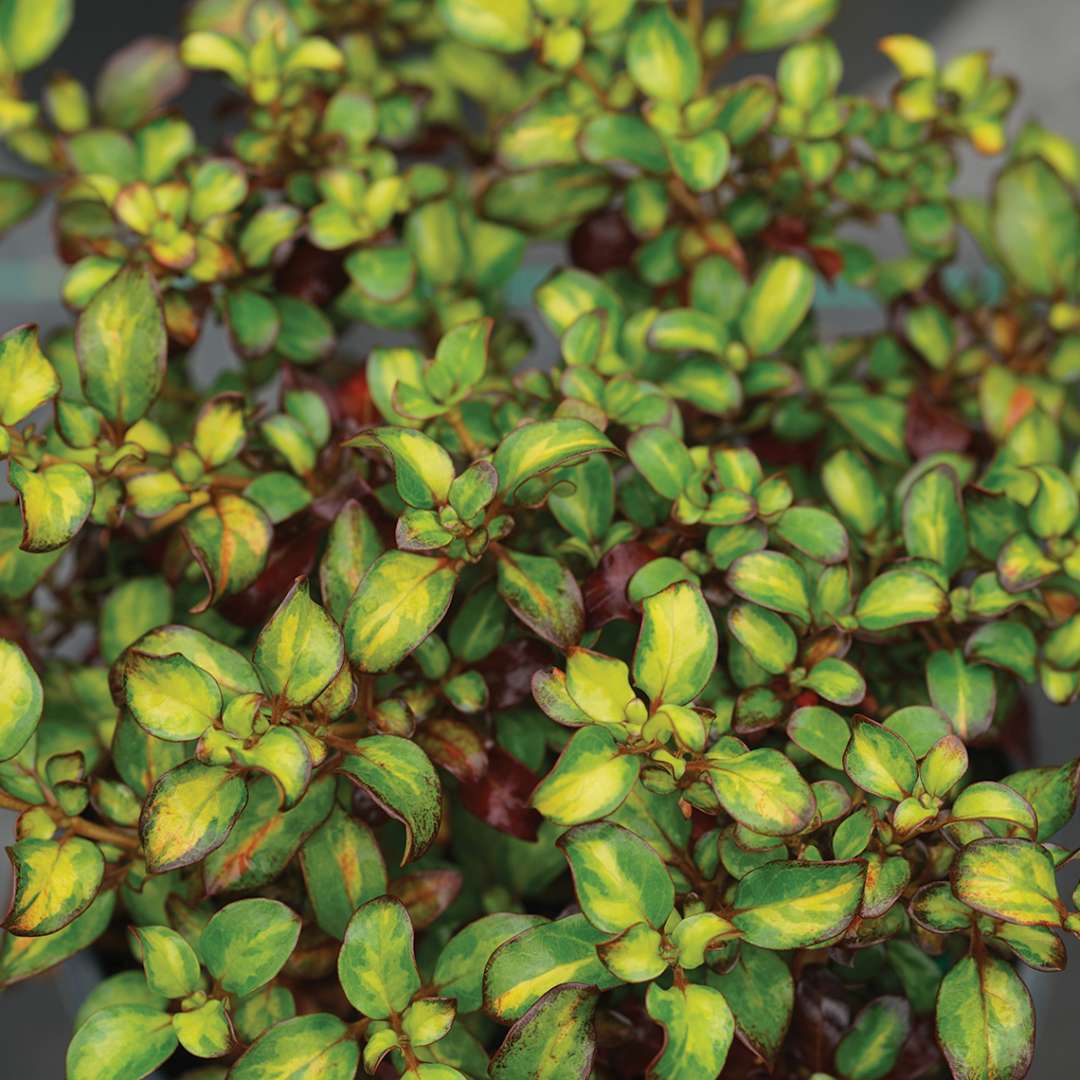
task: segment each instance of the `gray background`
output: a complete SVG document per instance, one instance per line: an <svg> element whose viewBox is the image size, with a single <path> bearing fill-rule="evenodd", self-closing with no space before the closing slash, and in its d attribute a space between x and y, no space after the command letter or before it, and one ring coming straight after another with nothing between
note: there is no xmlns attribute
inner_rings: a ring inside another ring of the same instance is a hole
<svg viewBox="0 0 1080 1080"><path fill-rule="evenodd" d="M885 33L912 32L931 39L943 57L974 48L992 48L999 67L1019 76L1024 90L1015 122L1032 117L1075 140L1080 140L1080 70L1075 59L1080 36L1079 0L849 0L833 29L844 55L846 88L882 92L892 83L891 68L873 45ZM3 1057L0 1075L29 1080L61 1080L70 1018L96 976L90 961L80 957L47 976L4 992L0 1007L0 1041ZM44 329L67 321L56 300L61 273L52 253L48 213L41 214L7 235L0 245L0 332L20 322L37 321ZM171 33L183 5L173 0L80 0L75 27L52 63L88 81L109 53L141 33ZM1072 969L1056 976L1025 972L1038 1009L1037 1047L1031 1075L1036 1080L1074 1080L1080 1074L1075 1051L1075 1003L1080 997L1080 948L1069 942ZM1056 764L1080 752L1080 732L1074 728L1080 709L1053 707L1040 700L1034 703L1034 764ZM216 94L210 80L198 79L181 101L197 120L208 118ZM965 161L962 184L980 191L992 174L993 164ZM1080 846L1080 823L1074 822L1059 840L1072 847ZM12 816L0 811L0 841L11 843ZM6 860L0 860L0 897L8 892ZM862 320L859 312L830 312L839 322ZM1074 885L1075 877L1062 881L1063 890ZM0 171L11 171L10 163L0 161Z"/></svg>

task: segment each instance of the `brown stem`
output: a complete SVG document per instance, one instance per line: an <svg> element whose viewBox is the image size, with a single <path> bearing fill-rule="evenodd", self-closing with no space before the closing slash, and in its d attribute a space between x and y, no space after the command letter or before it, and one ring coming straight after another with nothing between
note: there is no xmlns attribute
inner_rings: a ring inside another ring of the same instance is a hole
<svg viewBox="0 0 1080 1080"><path fill-rule="evenodd" d="M138 837L128 832L115 829L76 817L67 817L59 807L44 805L36 807L32 804L0 791L0 807L20 813L33 809L40 809L49 814L59 828L68 829L87 838L132 850L139 850L140 844Z"/></svg>

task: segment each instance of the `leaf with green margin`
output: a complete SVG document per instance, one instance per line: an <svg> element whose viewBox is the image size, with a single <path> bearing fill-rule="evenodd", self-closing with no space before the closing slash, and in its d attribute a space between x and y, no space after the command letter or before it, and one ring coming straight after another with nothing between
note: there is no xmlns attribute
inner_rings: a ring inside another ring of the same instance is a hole
<svg viewBox="0 0 1080 1080"><path fill-rule="evenodd" d="M0 762L15 757L35 732L43 711L43 694L40 679L18 644L6 639L0 639L0 686L5 687L0 702Z"/></svg>
<svg viewBox="0 0 1080 1080"><path fill-rule="evenodd" d="M652 699L654 707L662 703L680 705L688 703L700 693L712 675L718 651L718 635L712 614L699 588L687 582L677 582L642 601L643 620L634 651L633 670L635 683Z"/></svg>
<svg viewBox="0 0 1080 1080"><path fill-rule="evenodd" d="M494 321L486 317L459 324L446 332L438 343L434 357L425 374L425 386L437 401L455 405L467 397L471 389L483 379L486 367L488 345Z"/></svg>
<svg viewBox="0 0 1080 1080"><path fill-rule="evenodd" d="M102 657L110 666L127 647L148 631L169 623L172 616L172 590L163 577L135 577L122 582L108 594L102 606L99 621L99 641Z"/></svg>
<svg viewBox="0 0 1080 1080"><path fill-rule="evenodd" d="M358 501L350 499L340 510L329 530L327 546L319 565L319 578L322 601L338 623L343 623L350 602L366 572L385 547L370 517Z"/></svg>
<svg viewBox="0 0 1080 1080"><path fill-rule="evenodd" d="M647 1076L659 1080L703 1080L716 1077L724 1067L734 1033L734 1018L724 994L714 987L691 984L663 989L656 983L651 983L646 993L646 1008L651 1018L663 1027L665 1036L663 1049L650 1065Z"/></svg>
<svg viewBox="0 0 1080 1080"><path fill-rule="evenodd" d="M94 484L89 474L81 465L65 462L47 466L35 472L25 468L13 459L9 464L9 482L18 494L23 521L22 550L32 553L46 553L64 546L80 531L94 505Z"/></svg>
<svg viewBox="0 0 1080 1080"><path fill-rule="evenodd" d="M230 1080L295 1080L298 1076L308 1080L355 1080L360 1056L359 1046L343 1021L327 1013L315 1013L286 1020L273 1025L255 1041L232 1067L229 1073Z"/></svg>
<svg viewBox="0 0 1080 1080"><path fill-rule="evenodd" d="M533 16L528 0L438 0L439 13L452 34L471 45L500 52L515 52L529 47L533 32Z"/></svg>
<svg viewBox="0 0 1080 1080"><path fill-rule="evenodd" d="M740 1036L752 1050L770 1064L776 1060L791 1021L795 990L790 968L784 960L773 952L743 943L734 964L722 973L707 971L708 984L722 992L733 1014Z"/></svg>
<svg viewBox="0 0 1080 1080"><path fill-rule="evenodd" d="M356 742L355 751L346 756L340 768L350 780L363 788L392 816L405 826L406 838L402 864L419 857L428 849L438 831L441 814L441 784L429 758L416 744L402 737L390 735L374 735Z"/></svg>
<svg viewBox="0 0 1080 1080"><path fill-rule="evenodd" d="M697 91L702 69L695 41L685 26L666 8L652 8L636 19L626 45L626 63L630 76L641 91L653 100L680 106L686 104Z"/></svg>
<svg viewBox="0 0 1080 1080"><path fill-rule="evenodd" d="M1037 832L1037 819L1034 809L1021 795L1006 785L990 781L980 781L968 785L956 798L951 809L953 819L978 821L987 820L1004 821L1019 827L1033 839Z"/></svg>
<svg viewBox="0 0 1080 1080"><path fill-rule="evenodd" d="M583 913L595 927L608 933L618 933L643 920L655 928L661 927L674 907L674 885L660 856L643 840L628 829L610 822L595 822L573 827L560 837L558 844L567 858L573 876L575 891Z"/></svg>
<svg viewBox="0 0 1080 1080"><path fill-rule="evenodd" d="M857 668L847 661L836 657L826 657L816 663L807 675L801 680L800 685L814 691L822 698L834 704L845 706L853 706L858 704L865 698L867 689L865 680Z"/></svg>
<svg viewBox="0 0 1080 1080"><path fill-rule="evenodd" d="M744 302L739 321L740 331L744 342L754 355L759 356L775 352L788 340L802 322L813 302L815 287L814 274L806 264L794 256L784 255L774 259L759 273Z"/></svg>
<svg viewBox="0 0 1080 1080"><path fill-rule="evenodd" d="M839 1073L848 1080L880 1080L893 1070L911 1030L911 1010L906 998L888 995L879 997L865 1005L854 1019L852 1027L837 1045L835 1060Z"/></svg>
<svg viewBox="0 0 1080 1080"><path fill-rule="evenodd" d="M740 556L729 567L725 579L729 588L740 597L762 607L795 617L804 623L810 623L809 600L804 573L796 562L788 556L772 551L757 551Z"/></svg>
<svg viewBox="0 0 1080 1080"><path fill-rule="evenodd" d="M683 441L668 428L661 426L645 426L634 432L627 443L627 453L635 468L660 497L670 500L677 499L692 479L695 469L694 463Z"/></svg>
<svg viewBox="0 0 1080 1080"><path fill-rule="evenodd" d="M834 17L839 7L839 0L743 0L736 26L737 41L745 49L752 52L772 50L809 35L818 30Z"/></svg>
<svg viewBox="0 0 1080 1080"><path fill-rule="evenodd" d="M0 337L0 425L13 426L20 423L36 409L60 392L60 379L40 348L37 327L31 324L17 327Z"/></svg>
<svg viewBox="0 0 1080 1080"><path fill-rule="evenodd" d="M927 684L932 704L948 718L955 733L967 742L988 731L995 712L997 696L993 670L983 664L967 664L961 650L942 650L931 653L926 663Z"/></svg>
<svg viewBox="0 0 1080 1080"><path fill-rule="evenodd" d="M595 1046L594 1013L598 996L596 987L568 982L549 990L513 1025L491 1060L489 1075L494 1080L585 1080L591 1075Z"/></svg>
<svg viewBox="0 0 1080 1080"><path fill-rule="evenodd" d="M500 945L526 930L547 923L543 916L516 912L504 912L482 916L461 929L444 945L436 963L432 977L432 985L437 995L456 999L458 1014L470 1013L482 1007L483 1001L483 976L489 960Z"/></svg>
<svg viewBox="0 0 1080 1080"><path fill-rule="evenodd" d="M349 1001L358 1011L372 1019L383 1019L404 1011L421 984L415 961L413 925L404 906L394 897L377 897L360 906L350 920L338 959L338 979Z"/></svg>
<svg viewBox="0 0 1080 1080"><path fill-rule="evenodd" d="M754 662L766 672L776 675L782 674L793 665L797 655L798 643L794 633L781 616L753 604L740 603L728 609L727 624L729 632L750 655Z"/></svg>
<svg viewBox="0 0 1080 1080"><path fill-rule="evenodd" d="M939 466L922 474L911 486L903 502L903 537L908 554L914 557L930 559L938 563L949 577L956 573L966 557L968 548L967 533L962 501L955 472L947 466Z"/></svg>
<svg viewBox="0 0 1080 1080"><path fill-rule="evenodd" d="M340 806L335 805L326 821L307 838L300 850L300 860L308 893L319 928L339 940L343 938L350 917L360 904L386 892L387 877L382 853L369 826L346 813Z"/></svg>
<svg viewBox="0 0 1080 1080"><path fill-rule="evenodd" d="M901 737L887 728L863 717L856 716L852 723L852 735L844 755L844 768L850 778L861 788L871 794L899 802L913 792L918 776L918 768L910 749Z"/></svg>
<svg viewBox="0 0 1080 1080"><path fill-rule="evenodd" d="M984 1080L991 1077L1003 1080L1018 1080L1027 1074L1033 1054L1035 1016L1030 996L1023 982L1008 962L985 952L980 955L964 957L950 970L941 983L936 1003L936 1028L938 1040L956 1080Z"/></svg>
<svg viewBox="0 0 1080 1080"><path fill-rule="evenodd" d="M929 706L905 706L891 713L884 721L884 726L900 735L908 744L917 759L922 759L939 740L950 734L951 730L947 720L939 711Z"/></svg>
<svg viewBox="0 0 1080 1080"><path fill-rule="evenodd" d="M0 8L0 40L6 60L15 71L23 72L37 66L49 57L60 43L70 27L74 16L74 0L6 0Z"/></svg>
<svg viewBox="0 0 1080 1080"><path fill-rule="evenodd" d="M515 429L501 441L492 459L499 476L499 491L508 505L513 505L518 491L525 483L553 469L576 463L589 454L600 452L618 452L613 443L595 427L586 421L572 418L561 418L527 424Z"/></svg>
<svg viewBox="0 0 1080 1080"><path fill-rule="evenodd" d="M77 1031L90 1016L104 1008L119 1004L135 1004L148 1005L165 1012L169 999L150 990L147 984L145 973L140 970L128 970L107 977L93 987L82 1001L75 1015L71 1030Z"/></svg>
<svg viewBox="0 0 1080 1080"><path fill-rule="evenodd" d="M9 932L20 935L41 936L55 933L70 923L88 907L96 896L104 875L104 860L98 846L90 840L75 835L60 840L25 838L7 849L12 862L15 884L11 909L3 925Z"/></svg>
<svg viewBox="0 0 1080 1080"><path fill-rule="evenodd" d="M157 397L165 377L167 338L163 309L153 277L147 268L131 266L124 268L100 290L79 317L76 330L76 346L83 390L88 401L109 419L127 427L140 419Z"/></svg>
<svg viewBox="0 0 1080 1080"><path fill-rule="evenodd" d="M141 959L145 972L146 983L150 991L167 999L183 998L201 988L201 968L199 959L192 947L177 931L165 926L136 926L131 928L130 933L135 943L133 950Z"/></svg>
<svg viewBox="0 0 1080 1080"><path fill-rule="evenodd" d="M812 790L791 761L779 751L769 748L759 748L736 756L707 758L708 780L725 811L739 823L752 831L769 836L783 836L797 834L807 827L813 819L816 805Z"/></svg>
<svg viewBox="0 0 1080 1080"><path fill-rule="evenodd" d="M194 1008L173 1014L173 1027L181 1046L191 1054L199 1058L220 1058L228 1053L235 1041L224 1001L212 998Z"/></svg>
<svg viewBox="0 0 1080 1080"><path fill-rule="evenodd" d="M19 599L31 592L62 554L62 549L39 554L23 551L20 547L23 536L23 520L19 507L14 503L0 503L0 599Z"/></svg>
<svg viewBox="0 0 1080 1080"><path fill-rule="evenodd" d="M369 448L379 449L389 455L393 464L396 488L399 496L409 506L425 509L435 509L446 502L454 475L454 466L449 454L437 442L420 432L408 428L392 427L381 427L366 430L345 442L344 446L360 449Z"/></svg>
<svg viewBox="0 0 1080 1080"><path fill-rule="evenodd" d="M773 950L809 947L829 940L844 932L857 914L862 899L866 869L865 862L855 860L843 862L789 862L768 864L752 871L738 883L734 896L732 921L750 944Z"/></svg>
<svg viewBox="0 0 1080 1080"><path fill-rule="evenodd" d="M843 771L843 756L850 739L850 727L845 719L828 707L816 706L802 706L795 710L788 722L786 731L789 739L802 749L838 771Z"/></svg>
<svg viewBox="0 0 1080 1080"><path fill-rule="evenodd" d="M348 606L344 626L345 643L349 657L362 672L383 672L391 670L424 641L441 621L449 607L458 575L447 560L397 551L389 551L381 555L372 563Z"/></svg>
<svg viewBox="0 0 1080 1080"><path fill-rule="evenodd" d="M872 580L860 594L856 605L855 614L861 628L871 632L880 632L915 623L935 621L949 609L949 602L946 592L931 578L917 569L899 568L884 572Z"/></svg>
<svg viewBox="0 0 1080 1080"><path fill-rule="evenodd" d="M987 838L975 841L962 849L952 867L951 879L954 895L969 907L1005 921L1028 925L1061 926L1066 911L1059 898L1053 860L1048 852L1038 844L1022 839Z"/></svg>
<svg viewBox="0 0 1080 1080"><path fill-rule="evenodd" d="M609 940L597 946L597 952L604 964L623 982L649 982L661 976L668 968L668 963L661 954L663 939L659 932L641 921Z"/></svg>
<svg viewBox="0 0 1080 1080"><path fill-rule="evenodd" d="M154 656L132 650L127 653L123 667L124 685L124 701L136 721L150 734L168 741L183 742L196 739L219 718L222 710L222 697L220 689L212 677L179 653L162 656Z"/></svg>
<svg viewBox="0 0 1080 1080"><path fill-rule="evenodd" d="M199 939L199 951L209 971L228 993L244 996L252 993L275 977L291 956L299 937L301 926L300 917L282 902L266 898L252 898L235 901L220 909L207 923Z"/></svg>
<svg viewBox="0 0 1080 1080"><path fill-rule="evenodd" d="M771 528L774 535L785 543L813 559L828 565L844 562L849 557L850 543L846 529L834 515L820 508L800 505L791 507L783 512Z"/></svg>
<svg viewBox="0 0 1080 1080"><path fill-rule="evenodd" d="M1050 838L1069 821L1075 810L1080 787L1080 758L1075 758L1061 766L1034 768L1014 773L1004 778L1003 783L1020 793L1035 810L1038 820L1038 832L1036 838L1040 842Z"/></svg>
<svg viewBox="0 0 1080 1080"><path fill-rule="evenodd" d="M46 971L93 943L108 927L115 907L116 891L101 891L85 911L61 930L49 935L37 937L21 937L5 933L0 944L0 987L6 987Z"/></svg>
<svg viewBox="0 0 1080 1080"><path fill-rule="evenodd" d="M192 759L172 769L158 780L144 805L139 825L140 835L148 866L152 872L160 873L198 862L224 843L247 801L248 793L244 780L223 766L208 766Z"/></svg>
<svg viewBox="0 0 1080 1080"><path fill-rule="evenodd" d="M200 613L225 596L239 592L251 585L264 570L273 535L273 526L264 511L250 500L231 493L220 493L213 502L197 509L184 520L181 533L207 579L208 595L191 609L193 613Z"/></svg>
<svg viewBox="0 0 1080 1080"><path fill-rule="evenodd" d="M580 588L571 570L557 559L547 556L529 555L496 544L492 549L497 559L497 586L499 594L519 620L539 636L564 650L578 643L585 628L584 604Z"/></svg>
<svg viewBox="0 0 1080 1080"><path fill-rule="evenodd" d="M598 819L616 810L627 796L639 776L640 762L635 755L623 753L609 730L597 725L589 725L576 732L563 749L553 768L532 792L531 804L545 817L561 825L573 825Z"/></svg>
<svg viewBox="0 0 1080 1080"><path fill-rule="evenodd" d="M67 1080L97 1080L106 1075L112 1080L140 1080L152 1072L171 1056L177 1045L171 1015L150 1005L121 1004L105 1008L95 1013L79 1028L68 1047L66 1061Z"/></svg>
<svg viewBox="0 0 1080 1080"><path fill-rule="evenodd" d="M600 961L595 948L610 936L595 929L582 914L577 913L526 929L496 947L485 967L483 982L484 1009L495 1019L505 1023L518 1020L545 992L560 984L578 982L593 985L601 990L611 988L621 982Z"/></svg>
<svg viewBox="0 0 1080 1080"><path fill-rule="evenodd" d="M310 596L307 578L300 578L295 582L283 601L260 632L254 647L254 664L268 693L293 706L304 706L315 700L337 675L344 660L344 644L338 625Z"/></svg>
<svg viewBox="0 0 1080 1080"><path fill-rule="evenodd" d="M280 875L306 839L327 817L333 804L336 784L331 776L317 777L297 804L290 809L279 809L281 797L277 783L270 776L259 776L249 783L247 804L224 843L206 857L203 872L205 890L208 896L225 891L238 891L259 888Z"/></svg>

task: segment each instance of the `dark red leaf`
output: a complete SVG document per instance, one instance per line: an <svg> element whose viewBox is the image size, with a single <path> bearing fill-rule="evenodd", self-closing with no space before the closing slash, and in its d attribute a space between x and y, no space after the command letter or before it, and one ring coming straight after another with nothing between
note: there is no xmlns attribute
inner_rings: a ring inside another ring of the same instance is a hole
<svg viewBox="0 0 1080 1080"><path fill-rule="evenodd" d="M611 1009L598 1010L595 1021L596 1041L595 1065L602 1075L628 1080L643 1076L648 1063L662 1050L664 1040L663 1029L651 1020L641 1002L628 997Z"/></svg>
<svg viewBox="0 0 1080 1080"><path fill-rule="evenodd" d="M276 537L265 568L255 582L241 592L223 599L218 605L218 610L230 621L242 626L259 627L264 623L283 600L297 577L311 574L315 566L322 530L311 526L309 518L309 526L302 532L279 543Z"/></svg>
<svg viewBox="0 0 1080 1080"><path fill-rule="evenodd" d="M810 1071L828 1071L832 1068L834 1052L840 1040L851 1026L852 1008L849 994L837 977L820 968L807 970L798 981L796 989L794 1017L791 1031L801 1063Z"/></svg>
<svg viewBox="0 0 1080 1080"><path fill-rule="evenodd" d="M341 415L362 426L378 423L379 414L371 397L365 369L359 369L338 383L335 391Z"/></svg>
<svg viewBox="0 0 1080 1080"><path fill-rule="evenodd" d="M344 268L344 254L340 252L325 251L316 247L306 240L301 238L296 244L286 260L277 270L274 284L278 291L301 299L317 307L325 307L348 285L348 276Z"/></svg>
<svg viewBox="0 0 1080 1080"><path fill-rule="evenodd" d="M597 212L580 223L570 237L570 256L574 265L595 274L600 274L625 267L638 247L638 241L621 212L609 209Z"/></svg>
<svg viewBox="0 0 1080 1080"><path fill-rule="evenodd" d="M924 392L917 390L909 397L905 435L907 445L916 458L921 458L940 452L964 452L972 440L972 431L955 415L939 406Z"/></svg>
<svg viewBox="0 0 1080 1080"><path fill-rule="evenodd" d="M541 815L529 805L530 797L540 778L510 754L497 745L488 750L488 770L482 779L461 784L459 788L460 801L464 808L482 821L494 828L522 840L536 841Z"/></svg>
<svg viewBox="0 0 1080 1080"><path fill-rule="evenodd" d="M590 629L596 629L615 619L637 620L639 616L630 603L626 592L629 581L640 568L657 557L656 552L644 544L636 541L630 541L615 546L603 556L598 568L584 581L583 594L587 616L587 624Z"/></svg>
<svg viewBox="0 0 1080 1080"><path fill-rule="evenodd" d="M552 652L546 644L536 638L517 638L498 647L477 666L488 687L490 707L495 710L510 708L532 699L531 682L536 671L552 664Z"/></svg>

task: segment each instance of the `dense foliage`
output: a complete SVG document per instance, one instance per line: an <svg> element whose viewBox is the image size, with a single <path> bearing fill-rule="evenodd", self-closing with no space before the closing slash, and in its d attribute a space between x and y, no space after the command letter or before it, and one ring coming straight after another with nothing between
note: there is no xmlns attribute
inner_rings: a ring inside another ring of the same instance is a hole
<svg viewBox="0 0 1080 1080"><path fill-rule="evenodd" d="M59 71L28 96L23 74L46 61L69 26L73 0L1 0L0 129L11 151L39 172L0 179L0 220L11 227L51 195L71 328L11 330L0 342L0 447L17 500L0 506L0 806L19 811L13 900L0 947L0 984L30 978L88 946L118 968L82 1004L68 1055L69 1080L138 1080L165 1062L199 1080L349 1080L364 1071L409 1080L784 1077L1009 1079L1028 1071L1035 1017L1016 964L1056 971L1080 917L1059 894L1054 872L1072 856L1052 839L1076 808L1080 762L1016 772L998 747L1022 724L1024 684L1063 704L1080 691L1080 464L1077 149L1034 123L1005 138L1015 87L976 52L940 64L928 45L905 36L881 43L900 75L888 104L840 93L841 58L822 30L837 0L743 0L737 11L622 0L194 0L178 43L140 39L109 61L92 92ZM224 77L224 135L199 133L169 104L201 69ZM843 288L872 302L876 330L825 334L814 301ZM952 194L961 153L1002 157L989 199ZM728 77L732 57L781 48L776 79ZM866 226L903 236L902 256L881 259ZM985 272L956 266L959 244L977 245ZM520 310L532 285L538 321Z"/></svg>

